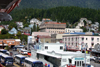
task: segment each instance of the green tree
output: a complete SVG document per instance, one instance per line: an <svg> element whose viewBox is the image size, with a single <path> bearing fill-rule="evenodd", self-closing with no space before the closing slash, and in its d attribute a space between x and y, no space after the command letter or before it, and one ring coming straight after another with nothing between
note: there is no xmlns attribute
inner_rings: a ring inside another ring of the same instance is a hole
<svg viewBox="0 0 100 67"><path fill-rule="evenodd" d="M5 29L2 29L1 32L1 34L7 34L9 32Z"/></svg>
<svg viewBox="0 0 100 67"><path fill-rule="evenodd" d="M17 36L20 37L22 36L20 35L22 35L20 31L18 31Z"/></svg>
<svg viewBox="0 0 100 67"><path fill-rule="evenodd" d="M3 49L9 50L10 49L9 46L7 46Z"/></svg>
<svg viewBox="0 0 100 67"><path fill-rule="evenodd" d="M34 23L33 27L33 31L36 31L36 23Z"/></svg>
<svg viewBox="0 0 100 67"><path fill-rule="evenodd" d="M13 27L17 29L17 27L16 23L10 23L8 28L10 31Z"/></svg>
<svg viewBox="0 0 100 67"><path fill-rule="evenodd" d="M37 33L39 31L39 27L37 23Z"/></svg>
<svg viewBox="0 0 100 67"><path fill-rule="evenodd" d="M84 25L85 27L87 23L84 19L83 23L84 21Z"/></svg>
<svg viewBox="0 0 100 67"><path fill-rule="evenodd" d="M88 31L85 27L81 27L82 30L83 28L83 32L87 32Z"/></svg>
<svg viewBox="0 0 100 67"><path fill-rule="evenodd" d="M24 28L29 26L27 25L29 24L26 24L25 23Z"/></svg>

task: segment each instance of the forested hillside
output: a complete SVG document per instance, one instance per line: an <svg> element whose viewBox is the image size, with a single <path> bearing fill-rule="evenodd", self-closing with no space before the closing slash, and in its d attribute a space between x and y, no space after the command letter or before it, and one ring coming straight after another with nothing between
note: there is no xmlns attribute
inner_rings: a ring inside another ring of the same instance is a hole
<svg viewBox="0 0 100 67"><path fill-rule="evenodd" d="M13 18L13 20L9 22L4 22L6 25L6 23L9 24L11 22L20 21L24 22L24 25L27 21L27 19L36 18L40 20L43 18L49 18L55 21L57 20L59 22L66 22L67 24L67 22L71 23L75 23L76 22L80 20L78 19L85 17L83 18L88 18L86 19L93 21L94 22L98 21L96 22L100 22L100 10L91 9L87 8L73 7L55 7L57 8L43 9L36 9L30 8L18 10L19 9L14 9L11 13L11 14Z"/></svg>
<svg viewBox="0 0 100 67"><path fill-rule="evenodd" d="M40 8L38 9L42 8L41 9L54 7L63 6L76 6L80 7L91 8L96 9L100 8L100 0L22 0L20 4L20 7L18 8Z"/></svg>

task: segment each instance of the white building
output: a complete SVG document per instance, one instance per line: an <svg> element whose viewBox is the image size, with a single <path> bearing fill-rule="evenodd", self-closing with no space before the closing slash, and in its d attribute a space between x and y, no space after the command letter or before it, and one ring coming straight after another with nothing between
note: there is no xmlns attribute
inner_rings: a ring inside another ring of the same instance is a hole
<svg viewBox="0 0 100 67"><path fill-rule="evenodd" d="M32 42L34 43L36 40L37 35L46 36L51 36L51 34L47 32L32 32Z"/></svg>
<svg viewBox="0 0 100 67"><path fill-rule="evenodd" d="M67 67L67 65L71 64L76 66L77 67L84 67L82 66L85 62L85 54L80 52L81 51L76 52L72 52L68 51L64 52L66 51L63 51L64 47L64 44L58 43L43 43L45 44L40 44L38 49L36 51L34 50L31 51L32 55L31 57L34 58L38 57L36 58L44 63L42 64L48 63L46 64L50 64L50 67ZM90 55L88 54L86 54L86 64L90 64ZM37 57L34 57L35 56Z"/></svg>
<svg viewBox="0 0 100 67"><path fill-rule="evenodd" d="M38 24L39 26L42 22L35 18L34 18L30 20L30 24L33 24L34 26L34 23Z"/></svg>
<svg viewBox="0 0 100 67"><path fill-rule="evenodd" d="M23 28L23 22L16 22L17 26Z"/></svg>
<svg viewBox="0 0 100 67"><path fill-rule="evenodd" d="M83 29L71 28L65 28L65 33L70 33L79 32L83 32Z"/></svg>
<svg viewBox="0 0 100 67"><path fill-rule="evenodd" d="M80 21L76 27L77 29L81 29L79 28L85 25L84 23L84 19L86 21L86 25L87 23L88 25L92 23L92 21L91 20L87 20L87 18L81 18Z"/></svg>
<svg viewBox="0 0 100 67"><path fill-rule="evenodd" d="M90 35L87 33L87 35L71 35L67 36L69 35L64 35L63 37L63 41L64 43L67 47L67 49L74 50L81 50L82 46L82 44L86 44L87 48L88 51L90 47L91 48L95 48L93 47L97 44L100 44L100 36L96 36Z"/></svg>

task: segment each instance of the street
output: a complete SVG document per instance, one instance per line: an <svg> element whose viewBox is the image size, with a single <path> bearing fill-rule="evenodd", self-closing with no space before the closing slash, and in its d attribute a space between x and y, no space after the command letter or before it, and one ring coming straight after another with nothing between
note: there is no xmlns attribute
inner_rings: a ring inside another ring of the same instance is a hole
<svg viewBox="0 0 100 67"><path fill-rule="evenodd" d="M100 63L96 63L93 61L92 61L89 63L95 67L100 67Z"/></svg>

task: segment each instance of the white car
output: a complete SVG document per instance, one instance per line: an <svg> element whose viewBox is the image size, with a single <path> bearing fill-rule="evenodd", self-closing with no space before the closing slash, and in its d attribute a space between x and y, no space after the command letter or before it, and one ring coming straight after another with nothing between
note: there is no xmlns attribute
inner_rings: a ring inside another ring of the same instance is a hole
<svg viewBox="0 0 100 67"><path fill-rule="evenodd" d="M95 56L91 56L90 59L90 61L95 61L96 57Z"/></svg>
<svg viewBox="0 0 100 67"><path fill-rule="evenodd" d="M28 51L24 49L21 49L20 53L23 54L28 54Z"/></svg>

